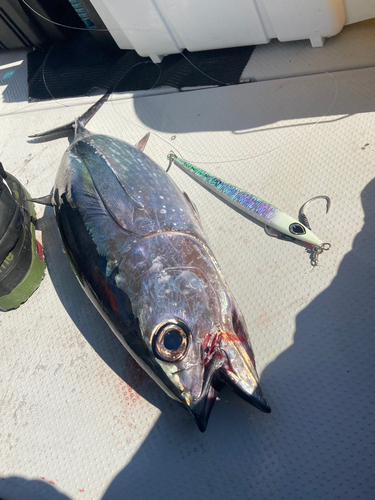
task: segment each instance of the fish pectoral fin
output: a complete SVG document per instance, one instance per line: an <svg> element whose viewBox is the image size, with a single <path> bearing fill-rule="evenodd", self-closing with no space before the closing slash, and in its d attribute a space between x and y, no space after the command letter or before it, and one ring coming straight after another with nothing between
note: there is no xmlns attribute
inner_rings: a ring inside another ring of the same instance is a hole
<svg viewBox="0 0 375 500"><path fill-rule="evenodd" d="M53 206L52 199L53 201L53 196L54 195L50 194L49 195L37 198L28 199L26 200L34 203L41 204L48 206Z"/></svg>
<svg viewBox="0 0 375 500"><path fill-rule="evenodd" d="M100 233L105 234L105 228L111 220L115 222L121 230L122 233L133 237L139 237L141 235L129 229L122 223L117 214L112 211L113 206L104 204L106 203L95 189L90 189L88 182L86 186L86 191L82 190L82 195L84 200L86 211L86 223L95 226L98 231L100 227Z"/></svg>
<svg viewBox="0 0 375 500"><path fill-rule="evenodd" d="M136 148L143 152L145 148L150 137L150 132L149 132L136 144L135 145Z"/></svg>

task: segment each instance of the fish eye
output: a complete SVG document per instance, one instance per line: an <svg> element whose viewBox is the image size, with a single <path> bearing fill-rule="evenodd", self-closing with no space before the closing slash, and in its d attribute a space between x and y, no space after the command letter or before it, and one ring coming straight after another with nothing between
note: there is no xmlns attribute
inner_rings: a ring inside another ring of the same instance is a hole
<svg viewBox="0 0 375 500"><path fill-rule="evenodd" d="M174 323L164 323L157 331L153 338L153 349L156 356L163 361L173 362L181 360L186 355L188 344L188 335L183 327Z"/></svg>
<svg viewBox="0 0 375 500"><path fill-rule="evenodd" d="M306 231L303 225L299 223L292 223L289 227L290 232L295 235L301 235L306 234Z"/></svg>

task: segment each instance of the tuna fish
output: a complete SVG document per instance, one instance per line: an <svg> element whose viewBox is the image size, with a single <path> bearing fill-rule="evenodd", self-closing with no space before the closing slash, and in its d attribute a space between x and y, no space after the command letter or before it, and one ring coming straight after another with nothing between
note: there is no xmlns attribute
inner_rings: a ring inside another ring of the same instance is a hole
<svg viewBox="0 0 375 500"><path fill-rule="evenodd" d="M270 412L270 408L261 390L253 353L245 321L207 242L195 207L186 194L181 192L169 175L143 152L147 137L136 147L116 138L88 132L85 125L107 98L107 93L76 122L37 136L39 141L58 135L74 134L74 139L63 156L51 196L33 200L53 205L60 234L74 271L86 293L121 342L134 358L168 395L189 411L201 431L205 431L211 410L221 388L226 384L242 398L264 412Z"/></svg>

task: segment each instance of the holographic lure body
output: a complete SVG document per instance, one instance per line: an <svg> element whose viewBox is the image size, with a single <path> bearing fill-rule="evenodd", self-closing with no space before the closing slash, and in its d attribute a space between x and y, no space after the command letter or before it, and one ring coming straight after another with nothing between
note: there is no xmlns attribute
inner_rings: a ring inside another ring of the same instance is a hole
<svg viewBox="0 0 375 500"><path fill-rule="evenodd" d="M201 185L226 202L240 212L252 217L265 224L266 228L270 227L287 236L311 246L315 249L328 249L327 245L306 226L281 210L259 198L218 178L195 166L171 154L168 158L177 166ZM328 209L330 205L330 201L328 197L324 197L327 201ZM301 214L306 222L308 223L306 216Z"/></svg>

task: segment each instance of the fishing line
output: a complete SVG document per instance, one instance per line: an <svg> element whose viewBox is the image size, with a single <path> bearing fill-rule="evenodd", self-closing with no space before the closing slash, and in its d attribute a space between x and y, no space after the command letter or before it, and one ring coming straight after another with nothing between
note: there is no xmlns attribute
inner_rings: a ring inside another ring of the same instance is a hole
<svg viewBox="0 0 375 500"><path fill-rule="evenodd" d="M75 30L84 31L89 31L106 32L111 33L111 31L123 31L123 28L99 28L93 27L81 28L62 24L51 20L47 18L38 12L29 5L25 0L21 1L34 13L49 23L54 24L58 26ZM222 85L228 85L228 82L223 82L212 77L199 68L184 54L183 54L182 50L176 43L172 35L171 40L161 33L158 34L167 40L172 42L179 54L183 56L189 64L206 77L211 80Z"/></svg>
<svg viewBox="0 0 375 500"><path fill-rule="evenodd" d="M294 141L311 132L311 130L324 120L330 112L337 100L339 87L337 80L331 73L327 72L326 74L331 77L335 84L334 96L330 105L325 114L318 119L314 124L310 125L297 136L299 137L294 137L279 146L256 155L212 161L194 161L194 164L212 164L212 165L247 161L259 158L280 150L291 144ZM172 143L155 132L150 132L160 140L167 144L171 149L170 153L177 152L180 158L184 160L184 154L183 156L174 143ZM148 129L137 124L127 118L121 113L120 114L114 105L114 101L111 99L113 109L118 116L132 125L145 131L149 131ZM212 157L215 155L209 155L186 149L187 148L182 148L185 154L197 154L201 156ZM145 92L148 92L156 86L158 79L155 84ZM161 75L161 69L157 64L156 66L160 69L159 80ZM145 93L137 97L144 97L146 93Z"/></svg>
<svg viewBox="0 0 375 500"><path fill-rule="evenodd" d="M52 24L62 27L75 30L82 31L95 31L108 32L117 30L117 31L122 29L117 28L117 29L98 28L94 27L92 28L88 27L84 28L71 26L62 24L47 18L38 12L28 4L25 0L21 0L32 12L44 20Z"/></svg>
<svg viewBox="0 0 375 500"><path fill-rule="evenodd" d="M133 99L145 97L147 93L154 89L157 85L160 80L162 73L161 67L157 64L150 61L141 61L131 66L119 79L117 83L114 87L113 92L115 92L116 88L119 84L130 71L135 67L144 64L153 64L158 69L159 73L153 85L148 89L141 94L142 95L133 96ZM126 121L132 125L146 132L149 132L149 129L137 124L125 117L123 113L118 112L117 108L114 105L114 101L111 96L109 100L111 103L113 111L118 115L121 119ZM48 92L53 100L57 103L63 105L61 106L70 107L70 106L64 104L57 100L50 91L47 84L45 77L45 65L48 56L52 48L51 47L45 58L43 62L42 69L42 74L44 83ZM167 140L155 132L154 131L150 133L163 142L167 144L177 152L181 157L181 154L179 150ZM123 104L130 104L133 100L129 100Z"/></svg>
<svg viewBox="0 0 375 500"><path fill-rule="evenodd" d="M162 73L161 67L158 65L149 61L141 61L133 65L119 78L118 82L115 86L113 92L115 92L116 88L119 84L131 70L137 66L144 64L148 64L152 63L158 69L159 73L153 85L148 89L141 94L137 96L133 96L133 99L145 97L147 93L154 89L157 85L160 80ZM121 113L119 113L115 106L112 98L110 98L111 105L114 112L122 119L134 126L148 132L148 129L139 125L128 119ZM43 76L43 80L47 90L53 100L58 103L66 107L71 107L58 101L49 90L45 77L44 68L45 70L45 64L50 51L47 54L42 66ZM159 139L167 144L172 147L171 143L156 133L151 131L151 134L155 136ZM175 150L180 154L176 147ZM130 104L131 100L128 100L129 105ZM51 46L50 50L53 48Z"/></svg>
<svg viewBox="0 0 375 500"><path fill-rule="evenodd" d="M147 128L140 125L125 117L123 113L119 112L114 105L114 101L110 98L111 105L113 110L121 119L130 123L133 127L137 127L145 132L150 132L151 136L152 135L156 137L163 142L174 148L178 153L182 157L180 151L176 148L167 140L155 132L153 130L152 132ZM161 77L162 72L160 66L156 65L159 70L159 75L153 86L141 95L133 96L133 99L138 99L146 96L146 93L151 91L157 84ZM130 104L131 100L128 101L123 104Z"/></svg>
<svg viewBox="0 0 375 500"><path fill-rule="evenodd" d="M69 106L63 103L58 101L52 94L47 84L45 76L45 66L47 59L49 55L52 50L52 46L51 46L48 51L45 58L44 58L42 66L42 76L45 87L47 91L50 95L53 100L59 104L63 106L68 108Z"/></svg>
<svg viewBox="0 0 375 500"><path fill-rule="evenodd" d="M195 164L219 164L241 162L259 158L278 151L293 142L297 138L293 138L279 146L259 154L242 157L224 159L216 161L194 161ZM80 28L55 22L47 18L38 12L29 5L25 0L21 0L30 10L43 19L48 22L62 27L82 31L101 31L106 32L123 30L119 28L110 29L106 28ZM326 113L313 124L301 133L300 137L308 133L322 121L329 114L337 99L338 93L338 83L336 79L331 73L326 72L332 78L335 83L335 92L333 100ZM212 77L199 68L185 55L174 41L172 36L172 42L179 53L194 69L213 81L222 85L229 85ZM45 64L50 51L49 51L43 63L42 69L43 71L43 78L47 91L55 102L66 107L68 106L60 102L53 96L48 87L45 78ZM143 97L156 86L161 77L161 68L155 63L159 70L159 75L154 85L143 94L139 96L134 96L134 98ZM182 158L175 145L154 132L154 135L167 144L174 150L178 152L180 157ZM211 158L215 156L202 153L183 148L184 152L190 154L198 154L202 157ZM146 131L147 129L128 120L113 107L118 115L130 123ZM124 74L122 78L132 69L136 66L151 61L142 61L134 65ZM164 38L170 40L165 36L160 33Z"/></svg>
<svg viewBox="0 0 375 500"><path fill-rule="evenodd" d="M43 81L48 92L53 100L59 104L66 107L71 107L59 101L54 97L49 88L46 81L45 74L45 64L50 53L53 46L51 46L43 62L42 67L42 73ZM137 66L144 64L149 64L153 62L149 61L142 61L137 63L136 63L129 68L126 72L118 77L117 82L114 86L113 91L114 93L116 88L119 84L132 69ZM157 84L160 79L161 75L161 69L156 65L159 70L159 74L157 79L151 88L146 90L145 94L146 93L153 89ZM83 96L87 96L92 89L91 89ZM144 96L139 96L142 97Z"/></svg>
<svg viewBox="0 0 375 500"><path fill-rule="evenodd" d="M296 140L308 134L329 115L336 102L338 95L339 87L337 79L331 73L327 72L325 74L331 77L335 84L335 89L333 99L326 112L314 123L306 127L296 138L296 136L276 147L259 154L242 157L211 161L203 161L189 160L194 162L194 164L202 164L211 165L230 163L241 162L259 158L280 150L289 145ZM184 159L184 157L174 144L170 142L153 131L152 134L171 147L171 153L176 151L181 159ZM215 157L215 155L206 154L191 150L181 147L185 154L197 155L209 158ZM126 121L139 128L145 131L148 131L148 129L137 124L126 118L123 114L118 112L114 106L113 108L116 113ZM148 90L149 92L156 84ZM140 95L139 97L144 97L144 95Z"/></svg>
<svg viewBox="0 0 375 500"><path fill-rule="evenodd" d="M192 63L182 51L178 52L188 61L190 65L191 65L199 72L210 79L222 85L229 85L229 84L218 80L208 75L197 67L194 63Z"/></svg>
<svg viewBox="0 0 375 500"><path fill-rule="evenodd" d="M329 107L325 114L318 119L315 123L309 126L298 135L298 137L294 137L279 146L259 154L243 157L233 158L224 160L216 161L198 161L194 160L194 164L218 164L231 163L245 161L262 157L274 152L282 149L290 144L294 141L311 132L311 130L319 124L330 112L336 102L338 96L338 92L339 88L337 80L331 73L327 72L325 74L329 75L333 79L335 83L335 91L334 96L332 102ZM205 156L209 158L215 156L201 153L183 148L186 153L193 154L199 154L199 156ZM181 160L184 158L180 156Z"/></svg>

